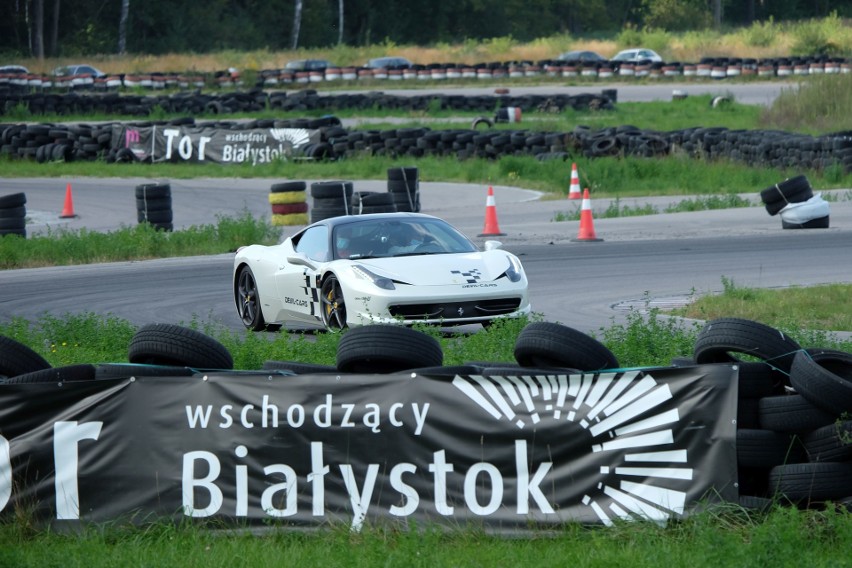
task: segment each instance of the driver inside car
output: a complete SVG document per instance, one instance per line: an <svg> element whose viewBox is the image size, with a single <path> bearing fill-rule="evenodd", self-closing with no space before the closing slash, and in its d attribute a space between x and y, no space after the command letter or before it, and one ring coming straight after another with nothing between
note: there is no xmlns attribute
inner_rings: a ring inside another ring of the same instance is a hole
<svg viewBox="0 0 852 568"><path fill-rule="evenodd" d="M402 223L398 226L393 228L389 236L389 244L388 253L391 255L397 255L411 253L424 243L424 237L422 233L409 224Z"/></svg>

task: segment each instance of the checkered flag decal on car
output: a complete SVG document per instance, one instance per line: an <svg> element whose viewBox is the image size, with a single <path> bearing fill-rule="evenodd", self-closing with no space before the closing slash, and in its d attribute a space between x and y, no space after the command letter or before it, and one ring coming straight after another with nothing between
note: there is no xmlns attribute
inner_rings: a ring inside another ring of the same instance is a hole
<svg viewBox="0 0 852 568"><path fill-rule="evenodd" d="M450 273L460 275L465 278L467 283L477 283L481 278L481 273L479 269L474 269L467 271L453 270L452 269Z"/></svg>

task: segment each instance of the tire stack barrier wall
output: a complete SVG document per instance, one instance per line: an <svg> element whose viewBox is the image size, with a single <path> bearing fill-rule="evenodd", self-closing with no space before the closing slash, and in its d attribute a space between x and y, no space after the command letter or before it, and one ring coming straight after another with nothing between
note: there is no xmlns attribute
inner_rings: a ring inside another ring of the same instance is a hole
<svg viewBox="0 0 852 568"><path fill-rule="evenodd" d="M232 130L255 128L302 128L319 130L320 142L303 146L298 157L319 160L364 156L387 156L395 158L434 156L464 160L470 158L497 160L504 156L530 156L541 160L557 158L565 160L582 156L591 159L599 157L662 157L674 154L709 161L728 160L757 166L787 170L792 168L822 170L839 167L845 173L852 172L852 134L841 132L821 136L760 130L732 130L722 127L696 127L665 132L638 128L628 125L595 129L581 125L568 132L495 129L465 129L433 130L424 127L381 130L353 130L342 128L339 119L328 116L316 119L256 120L238 124L228 121L196 121L190 117L178 118L164 123ZM114 122L96 126L70 125L0 124L0 155L37 160L38 149L51 144L63 146L64 161L102 159L109 163L137 161L132 152L111 148L111 130ZM480 97L444 97L463 107L465 102L471 102L470 108L479 107L472 102ZM148 126L164 124L159 122L147 122ZM575 95L576 100L584 99L585 95Z"/></svg>
<svg viewBox="0 0 852 568"><path fill-rule="evenodd" d="M271 206L271 221L272 225L280 226L299 225L307 224L308 218L308 206L306 198L306 190L307 184L303 181L291 181L272 184L270 188L269 199Z"/></svg>
<svg viewBox="0 0 852 568"><path fill-rule="evenodd" d="M414 166L407 166L405 167L396 167L388 168L387 173L388 180L387 187L397 211L406 212L419 212L421 209L420 200L419 169Z"/></svg>
<svg viewBox="0 0 852 568"><path fill-rule="evenodd" d="M333 217L353 214L353 183L349 181L321 181L311 183L310 192L313 202L310 212L310 223Z"/></svg>
<svg viewBox="0 0 852 568"><path fill-rule="evenodd" d="M800 506L819 506L826 501L841 501L852 495L852 444L848 443L852 425L848 417L852 407L852 354L828 349L803 347L780 331L759 322L737 318L720 318L708 322L696 337L693 356L695 364L736 363L739 367L737 453L740 497L748 504L759 507L767 506L777 499ZM758 360L746 363L741 357Z"/></svg>
<svg viewBox="0 0 852 568"><path fill-rule="evenodd" d="M0 237L7 235L16 235L26 238L26 195L23 193L14 193L0 196Z"/></svg>
<svg viewBox="0 0 852 568"><path fill-rule="evenodd" d="M776 184L761 191L760 196L768 213L773 216L777 214L781 219L783 229L829 228L829 204L823 199L820 194L814 195L811 185L805 175L799 175Z"/></svg>
<svg viewBox="0 0 852 568"><path fill-rule="evenodd" d="M138 223L150 223L156 229L167 231L173 231L173 216L170 183L158 184L137 184L135 191Z"/></svg>

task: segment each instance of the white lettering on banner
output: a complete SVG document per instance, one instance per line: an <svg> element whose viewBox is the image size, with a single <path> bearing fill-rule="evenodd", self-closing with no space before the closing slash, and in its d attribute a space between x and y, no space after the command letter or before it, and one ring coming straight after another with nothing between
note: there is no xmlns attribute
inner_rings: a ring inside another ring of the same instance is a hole
<svg viewBox="0 0 852 568"><path fill-rule="evenodd" d="M414 402L407 406L403 403L397 402L390 405L385 412L381 405L374 403L366 403L360 406L350 403L335 403L332 394L326 394L324 402L316 406L312 412L303 405L298 403L289 405L282 413L282 406L271 403L269 395L263 395L261 405L247 404L236 407L231 404L223 404L218 409L219 422L214 424L211 419L214 411L214 406L186 405L185 410L188 429L206 429L210 427L229 429L233 427L252 428L278 428L281 422L292 428L301 428L305 423L306 418L312 419L314 426L321 428L339 427L344 428L355 428L362 425L374 433L380 433L386 415L386 424L396 428L413 425L414 435L421 436L430 406L428 402L422 404Z"/></svg>
<svg viewBox="0 0 852 568"><path fill-rule="evenodd" d="M249 162L253 165L268 163L281 159L281 157L286 155L286 150L283 144L279 144L278 147L262 147L258 148L252 147L250 143L246 143L244 146L232 145L224 145L222 148L222 162L240 163Z"/></svg>
<svg viewBox="0 0 852 568"><path fill-rule="evenodd" d="M75 421L61 422L54 423L54 459L56 471L55 476L55 491L57 519L80 519L80 501L78 487L79 456L78 443L83 440L97 440L104 422L92 422L79 424Z"/></svg>
<svg viewBox="0 0 852 568"><path fill-rule="evenodd" d="M178 154L182 159L187 160L191 159L193 155L192 137L185 135L180 138L177 143L177 148ZM165 160L171 160L175 145L174 139L180 136L180 130L172 129L164 129L163 134L166 139L166 143ZM197 139L198 150L197 151L197 157L199 161L205 161L206 144L212 140L209 136L199 136Z"/></svg>
<svg viewBox="0 0 852 568"><path fill-rule="evenodd" d="M439 514L449 516L454 514L456 508L450 505L447 498L448 476L459 475L463 480L463 500L470 512L482 516L490 515L505 506L504 475L494 464L487 462L474 463L466 472L455 473L455 465L446 461L445 449L434 452L427 471L432 472L434 505ZM312 515L319 518L325 515L325 498L326 478L337 487L343 481L353 512L351 530L359 531L368 514L379 472L385 464L369 463L361 481L350 463L336 464L340 475L332 477L331 467L324 462L323 442L310 442L311 471L305 475L305 481L311 485ZM192 451L183 455L183 507L185 516L208 517L220 512L224 502L224 489L217 485L222 466L217 455L206 451ZM515 440L516 478L525 480L518 484L515 509L517 515L525 518L530 512L529 501L530 495L542 514L554 514L554 510L539 487L552 468L552 462L541 462L531 480L526 440ZM298 473L287 464L273 464L263 467L264 477L283 476L283 482L267 485L259 499L262 512L271 517L294 516L298 511ZM403 475L418 475L418 467L404 461L390 468L390 486L401 495L401 504L393 504L387 509L391 515L402 517L411 515L420 507L421 499L415 488L403 481ZM236 517L247 517L249 509L248 480L251 473L245 464L235 464L234 513ZM240 445L233 452L241 460L248 456L247 447ZM196 478L196 464L204 471ZM480 478L487 478L488 483L480 483ZM196 502L196 492L202 493Z"/></svg>

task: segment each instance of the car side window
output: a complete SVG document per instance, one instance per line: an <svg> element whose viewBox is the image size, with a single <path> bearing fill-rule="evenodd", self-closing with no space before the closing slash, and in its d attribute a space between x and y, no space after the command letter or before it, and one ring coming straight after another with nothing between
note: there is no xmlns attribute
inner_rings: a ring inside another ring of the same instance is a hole
<svg viewBox="0 0 852 568"><path fill-rule="evenodd" d="M330 259L329 248L328 228L325 226L316 226L306 230L299 240L295 247L296 252L302 253L307 257L312 260L320 262L325 262Z"/></svg>

